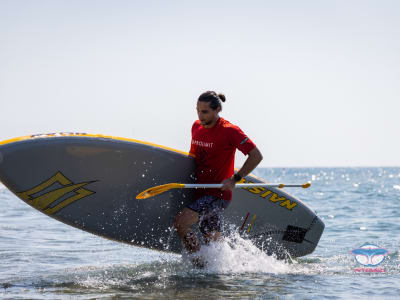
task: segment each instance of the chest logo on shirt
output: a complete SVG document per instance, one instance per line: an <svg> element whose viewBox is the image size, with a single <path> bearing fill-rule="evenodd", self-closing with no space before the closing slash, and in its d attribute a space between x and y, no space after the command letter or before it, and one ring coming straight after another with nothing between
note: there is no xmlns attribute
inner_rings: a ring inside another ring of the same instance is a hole
<svg viewBox="0 0 400 300"><path fill-rule="evenodd" d="M197 140L193 140L190 142L194 145L201 147L212 148L214 144L213 142L205 142Z"/></svg>

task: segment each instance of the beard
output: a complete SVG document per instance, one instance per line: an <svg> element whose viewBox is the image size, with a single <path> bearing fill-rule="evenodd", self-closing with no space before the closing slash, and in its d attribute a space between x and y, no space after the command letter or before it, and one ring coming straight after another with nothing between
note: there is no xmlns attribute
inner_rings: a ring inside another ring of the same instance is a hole
<svg viewBox="0 0 400 300"><path fill-rule="evenodd" d="M206 126L212 124L212 120L208 120L210 121L200 121L203 126L206 125Z"/></svg>

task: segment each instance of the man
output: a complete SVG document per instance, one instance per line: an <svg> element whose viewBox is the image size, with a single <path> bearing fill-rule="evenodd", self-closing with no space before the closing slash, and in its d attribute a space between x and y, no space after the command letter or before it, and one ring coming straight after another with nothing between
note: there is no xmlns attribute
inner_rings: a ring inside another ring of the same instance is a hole
<svg viewBox="0 0 400 300"><path fill-rule="evenodd" d="M192 137L190 153L195 156L197 183L222 183L223 187L219 189L196 189L194 200L175 217L174 226L186 250L190 253L194 253L200 249L200 244L198 239L192 231L191 226L200 221L200 228L206 243L217 240L220 235L221 225L221 213L229 204L232 198L232 192L236 183L251 172L262 160L262 155L255 145L242 131L238 126L232 124L218 115L222 109L221 103L226 101L225 96L210 90L200 95L197 104L197 112L199 120L195 121L192 127ZM234 174L234 161L236 148L248 157L244 164L236 174Z"/></svg>

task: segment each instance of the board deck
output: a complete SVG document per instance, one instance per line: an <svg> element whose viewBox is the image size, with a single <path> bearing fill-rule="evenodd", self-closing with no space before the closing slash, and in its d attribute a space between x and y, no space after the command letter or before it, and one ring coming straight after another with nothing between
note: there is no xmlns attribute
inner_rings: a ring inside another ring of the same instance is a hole
<svg viewBox="0 0 400 300"><path fill-rule="evenodd" d="M172 227L174 216L192 200L193 190L183 189L174 189L146 200L137 200L135 195L150 187L173 182L194 183L195 167L194 160L188 153L162 146L136 140L81 133L61 133L29 136L0 142L0 181L17 196L31 206L49 216L74 227L112 240L157 250L181 253L182 247L177 235ZM224 220L227 228L238 230L244 237L252 239L258 247L269 253L282 257L289 255L293 257L303 256L313 252L318 243L324 229L324 223L310 208L299 199L279 188L248 188L234 190L232 202L224 213ZM242 182L265 182L261 179L251 175L243 179Z"/></svg>

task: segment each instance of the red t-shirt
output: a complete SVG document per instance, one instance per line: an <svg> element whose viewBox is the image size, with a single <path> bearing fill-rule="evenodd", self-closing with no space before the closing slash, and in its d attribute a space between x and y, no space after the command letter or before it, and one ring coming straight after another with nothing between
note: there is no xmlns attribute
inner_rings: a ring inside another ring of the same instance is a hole
<svg viewBox="0 0 400 300"><path fill-rule="evenodd" d="M196 165L197 183L220 183L224 180L231 177L234 173L234 161L236 148L246 155L257 146L248 138L238 126L232 124L226 120L220 117L215 126L211 128L204 128L201 124L199 120L195 121L192 127L192 136L190 153L194 155ZM195 199L205 195L212 195L227 200L232 200L232 192L219 189L197 189L195 195Z"/></svg>

